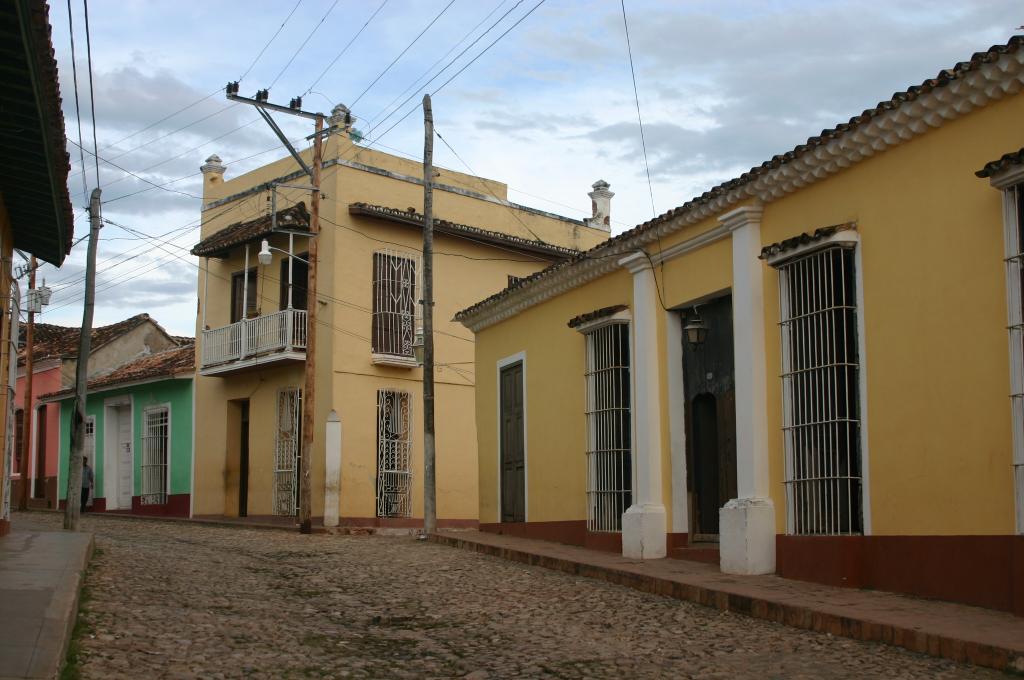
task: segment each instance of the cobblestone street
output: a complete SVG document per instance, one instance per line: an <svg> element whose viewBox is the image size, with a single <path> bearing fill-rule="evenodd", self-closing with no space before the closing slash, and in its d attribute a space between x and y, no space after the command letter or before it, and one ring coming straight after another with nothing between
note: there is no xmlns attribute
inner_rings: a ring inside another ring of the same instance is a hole
<svg viewBox="0 0 1024 680"><path fill-rule="evenodd" d="M293 678L545 677L556 678L790 678L851 677L920 678L1000 678L1002 674L913 654L898 649L811 633L581 578L402 537L302 536L295 533L86 516L83 529L95 532L97 551L86 579L78 664L84 678L224 678L228 677ZM58 529L59 515L36 513L17 518L21 527Z"/></svg>

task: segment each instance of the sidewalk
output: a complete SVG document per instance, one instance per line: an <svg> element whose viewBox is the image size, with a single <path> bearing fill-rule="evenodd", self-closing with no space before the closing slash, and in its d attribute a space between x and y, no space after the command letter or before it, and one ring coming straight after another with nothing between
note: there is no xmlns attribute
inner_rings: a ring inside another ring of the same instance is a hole
<svg viewBox="0 0 1024 680"><path fill-rule="evenodd" d="M878 591L845 589L768 576L739 576L720 573L716 565L673 559L642 561L574 546L473 531L432 533L431 541L580 576L594 578L648 592L765 619L795 627L861 640L897 645L916 652L998 669L1024 672L1024 619L1008 613L937 601L919 599Z"/></svg>
<svg viewBox="0 0 1024 680"><path fill-rule="evenodd" d="M39 531L19 528L25 525L24 517L15 516L11 533L0 539L0 679L15 678L55 678L60 671L77 613L79 590L83 573L93 550L92 534L57 531Z"/></svg>

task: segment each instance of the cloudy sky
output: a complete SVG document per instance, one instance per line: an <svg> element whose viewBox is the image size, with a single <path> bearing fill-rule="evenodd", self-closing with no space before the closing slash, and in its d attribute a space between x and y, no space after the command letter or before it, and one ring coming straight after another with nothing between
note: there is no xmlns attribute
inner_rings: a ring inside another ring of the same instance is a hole
<svg viewBox="0 0 1024 680"><path fill-rule="evenodd" d="M673 207L883 100L1012 35L1024 21L1024 5L1019 0L777 1L626 0L652 183L649 191L642 153L621 8L618 0L519 0L262 0L199 2L101 0L90 3L93 79L104 217L128 229L108 224L102 234L95 324L106 324L145 310L175 333L193 335L196 309L196 261L186 253L198 238L200 163L213 152L227 161L229 177L285 154L251 108L225 101L223 83L240 78L243 95L270 86L272 102L305 93L305 107L327 112L338 101L349 105L376 148L416 158L422 146L422 120L417 110L396 125L429 92L456 76L433 97L437 129L475 173L508 183L512 201L576 217L588 216L590 184L603 177L613 188L613 231L621 231ZM72 0L85 166L81 173L68 15L64 3L50 3L72 165L69 184L76 211L76 237L86 234L85 195L96 185L83 17L79 0ZM61 270L41 269L55 294L42 322L80 324L85 242L80 243ZM468 168L442 144L436 145L436 163L462 172ZM295 139L309 132L303 121L279 121ZM458 71L497 39L497 43L463 71Z"/></svg>

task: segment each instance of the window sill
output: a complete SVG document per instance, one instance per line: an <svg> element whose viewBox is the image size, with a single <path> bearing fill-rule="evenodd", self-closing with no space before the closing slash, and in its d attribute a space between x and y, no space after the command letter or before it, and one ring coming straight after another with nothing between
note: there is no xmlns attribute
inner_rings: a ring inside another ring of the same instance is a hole
<svg viewBox="0 0 1024 680"><path fill-rule="evenodd" d="M371 363L375 365L382 365L406 368L416 368L420 366L415 357L411 356L371 353Z"/></svg>

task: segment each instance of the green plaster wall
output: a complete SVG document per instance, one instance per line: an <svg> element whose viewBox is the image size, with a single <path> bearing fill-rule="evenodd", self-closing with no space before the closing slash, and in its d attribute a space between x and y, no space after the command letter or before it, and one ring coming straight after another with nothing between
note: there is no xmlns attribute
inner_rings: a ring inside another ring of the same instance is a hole
<svg viewBox="0 0 1024 680"><path fill-rule="evenodd" d="M95 457L90 463L94 469L96 498L104 498L104 443L105 439L104 404L106 400L125 395L131 396L133 428L133 456L134 478L132 496L141 494L141 473L143 414L148 407L166 404L170 405L170 494L191 494L191 481L193 432L192 379L171 379L136 386L94 393L87 396L86 415L95 417ZM60 500L66 499L70 445L71 418L74 408L74 399L68 398L61 401L60 426L60 447L58 489Z"/></svg>

